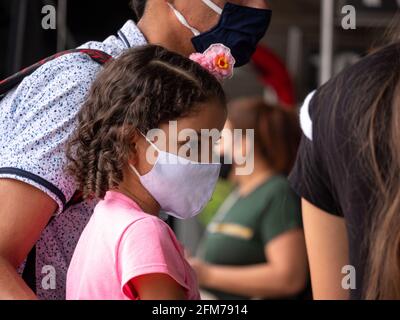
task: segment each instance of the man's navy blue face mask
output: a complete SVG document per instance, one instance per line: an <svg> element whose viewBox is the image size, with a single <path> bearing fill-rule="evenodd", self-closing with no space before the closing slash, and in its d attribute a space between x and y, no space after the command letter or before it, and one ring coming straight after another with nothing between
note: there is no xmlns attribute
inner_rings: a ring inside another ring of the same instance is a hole
<svg viewBox="0 0 400 320"><path fill-rule="evenodd" d="M269 26L271 18L272 11L268 9L261 9L237 5L227 2L223 9L220 8L210 0L202 0L207 6L221 16L217 25L207 32L201 33L190 25L180 12L175 9L172 5L168 3L181 23L192 31L195 36L192 38L192 42L197 52L202 53L209 48L212 44L221 43L230 48L233 56L236 61L235 67L243 66L249 62L256 49L258 43L264 36Z"/></svg>

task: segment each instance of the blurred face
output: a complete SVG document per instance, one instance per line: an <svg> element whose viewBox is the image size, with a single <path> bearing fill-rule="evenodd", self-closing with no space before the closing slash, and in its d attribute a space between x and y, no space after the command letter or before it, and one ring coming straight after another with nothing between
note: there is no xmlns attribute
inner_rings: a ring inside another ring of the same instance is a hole
<svg viewBox="0 0 400 320"><path fill-rule="evenodd" d="M259 122L257 112L254 111L256 105L260 102L259 98L242 98L230 102L228 107L229 113L229 118L226 123L222 136L221 141L217 149L224 158L225 163L233 164L234 171L236 175L248 175L253 172L255 161L256 161L255 154L258 150L255 144L255 132L258 122Z"/></svg>
<svg viewBox="0 0 400 320"><path fill-rule="evenodd" d="M157 150L165 151L196 162L208 163L212 162L213 151L213 147L218 141L226 119L226 112L225 107L220 105L220 103L212 101L198 106L198 111L191 115L161 125L158 129L150 131L147 136L154 146L141 135L137 136L136 147L136 158L131 162L136 168L141 175L148 173L153 167L158 155Z"/></svg>
<svg viewBox="0 0 400 320"><path fill-rule="evenodd" d="M248 135L249 130L244 129L237 129L233 128L232 123L227 119L224 129L220 142L217 144L215 152L219 153L221 156L225 156L226 160L231 162L235 168L244 168L249 165L248 161L252 162L253 153L254 149L254 140L252 135Z"/></svg>

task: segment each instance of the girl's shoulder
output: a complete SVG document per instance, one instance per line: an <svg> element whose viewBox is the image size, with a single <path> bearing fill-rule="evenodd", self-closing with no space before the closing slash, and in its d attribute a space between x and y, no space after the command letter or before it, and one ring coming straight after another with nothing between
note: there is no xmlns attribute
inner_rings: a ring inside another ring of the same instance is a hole
<svg viewBox="0 0 400 320"><path fill-rule="evenodd" d="M176 237L174 233L168 224L160 218L149 214L144 213L133 222L128 228L139 229L141 234L146 234L152 237L163 238L169 238L175 241Z"/></svg>
<svg viewBox="0 0 400 320"><path fill-rule="evenodd" d="M98 203L91 218L92 224L94 223L98 226L101 226L102 229L111 228L115 234L121 234L126 230L132 228L137 224L143 229L150 228L157 229L165 231L168 227L168 225L158 217L145 212L132 200L126 196L120 193L114 192L113 193L107 192L106 197Z"/></svg>
<svg viewBox="0 0 400 320"><path fill-rule="evenodd" d="M105 196L97 205L94 211L98 213L109 214L113 214L114 217L119 216L123 216L125 215L133 217L134 216L138 218L145 217L150 215L143 211L137 203L127 196L120 192L116 191L108 191Z"/></svg>
<svg viewBox="0 0 400 320"><path fill-rule="evenodd" d="M149 255L155 252L164 255L168 255L170 260L181 260L184 256L184 248L177 238L173 231L167 223L155 216L148 215L138 219L137 219L128 226L123 233L121 238L121 242L137 250L139 247L146 248L146 251Z"/></svg>

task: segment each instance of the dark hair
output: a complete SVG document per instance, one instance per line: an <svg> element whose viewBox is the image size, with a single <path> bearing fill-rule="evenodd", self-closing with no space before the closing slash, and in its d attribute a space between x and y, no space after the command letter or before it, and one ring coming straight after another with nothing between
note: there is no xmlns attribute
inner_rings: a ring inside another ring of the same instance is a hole
<svg viewBox="0 0 400 320"><path fill-rule="evenodd" d="M363 102L369 103L369 110L358 119L353 119L358 137L360 149L366 172L370 173L369 177L373 184L375 193L369 241L367 284L365 294L366 299L400 299L400 43L398 42L381 50L369 57L371 68L369 75L362 88L368 88L367 96L363 97Z"/></svg>
<svg viewBox="0 0 400 320"><path fill-rule="evenodd" d="M145 133L163 123L197 112L196 107L199 103L203 103L215 99L225 106L225 96L221 85L215 77L197 63L178 54L169 51L159 46L150 45L129 50L116 59L107 64L93 83L86 101L78 114L78 126L75 134L68 144L67 155L70 162L68 170L75 177L84 196L89 197L94 196L102 198L109 189L117 186L123 179L123 169L132 153L132 138L137 129Z"/></svg>
<svg viewBox="0 0 400 320"><path fill-rule="evenodd" d="M229 113L229 118L234 129L254 129L255 139L255 148L259 148L266 162L271 169L281 174L288 175L295 161L301 135L297 113L279 106L275 106L265 103L262 98L254 97L252 98L245 98L230 104Z"/></svg>
<svg viewBox="0 0 400 320"><path fill-rule="evenodd" d="M329 123L316 123L315 131L323 132L329 128L329 135L335 139L334 149L328 152L335 154L342 151L341 145L349 143L356 152L350 156L355 162L360 171L364 181L362 185L353 188L368 188L372 194L365 213L366 227L366 236L362 248L367 256L367 266L363 286L363 296L367 299L400 299L400 42L397 41L372 53L353 66L344 71L319 90L318 99L325 102L322 106L327 114ZM338 123L345 123L346 134L342 129L334 126ZM348 164L336 163L336 169L339 165L347 169Z"/></svg>
<svg viewBox="0 0 400 320"><path fill-rule="evenodd" d="M131 0L130 2L130 6L134 12L136 16L136 22L140 20L144 14L147 2L147 0Z"/></svg>

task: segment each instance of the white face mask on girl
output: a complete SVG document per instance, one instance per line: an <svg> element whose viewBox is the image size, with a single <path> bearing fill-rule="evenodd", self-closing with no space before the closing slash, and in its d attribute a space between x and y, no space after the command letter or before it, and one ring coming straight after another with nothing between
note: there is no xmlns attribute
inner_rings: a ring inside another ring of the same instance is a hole
<svg viewBox="0 0 400 320"><path fill-rule="evenodd" d="M146 136L142 134L145 138L158 152L158 156L154 165L150 172L142 176L138 172L134 166L130 164L130 168L139 178L142 184L160 205L162 210L168 214L179 219L185 219L193 217L202 211L211 197L218 179L221 165L220 163L203 163L195 162L161 150L150 141Z"/></svg>

